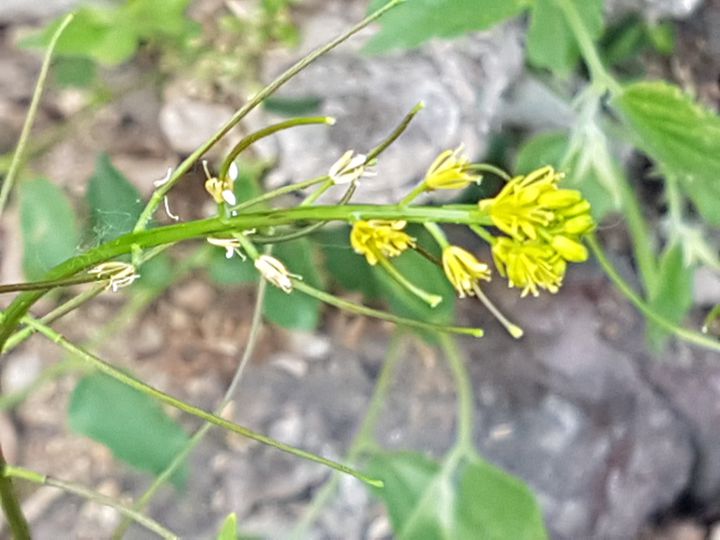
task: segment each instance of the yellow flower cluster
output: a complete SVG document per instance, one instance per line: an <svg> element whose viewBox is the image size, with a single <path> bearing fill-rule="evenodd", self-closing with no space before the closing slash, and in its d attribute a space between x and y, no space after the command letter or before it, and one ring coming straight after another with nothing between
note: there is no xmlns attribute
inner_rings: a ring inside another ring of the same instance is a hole
<svg viewBox="0 0 720 540"><path fill-rule="evenodd" d="M403 231L406 225L405 221L370 220L366 221L358 221L353 225L350 237L352 247L356 253L364 255L370 265L376 265L381 258L388 258L397 256L407 249L415 246L415 239Z"/></svg>
<svg viewBox="0 0 720 540"><path fill-rule="evenodd" d="M568 262L582 262L588 258L587 250L580 241L580 237L593 229L595 225L590 213L590 203L584 199L579 191L559 188L558 184L563 176L547 165L525 176L519 176L510 180L495 198L480 201L479 206L481 210L488 212L493 224L508 236L496 239L492 249L494 259L500 273L509 279L510 286L522 288L522 295L532 294L537 297L540 288L555 294L562 283Z"/></svg>
<svg viewBox="0 0 720 540"><path fill-rule="evenodd" d="M448 279L458 293L458 297L463 298L476 295L480 280L490 281L491 277L491 272L487 264L480 262L469 252L457 246L450 245L443 250L442 255L442 262L444 271Z"/></svg>

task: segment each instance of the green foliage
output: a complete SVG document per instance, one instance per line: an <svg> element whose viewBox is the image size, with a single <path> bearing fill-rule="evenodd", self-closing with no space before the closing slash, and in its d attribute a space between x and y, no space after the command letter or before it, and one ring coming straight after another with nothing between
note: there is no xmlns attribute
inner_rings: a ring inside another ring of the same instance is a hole
<svg viewBox="0 0 720 540"><path fill-rule="evenodd" d="M72 429L108 447L117 458L138 469L158 474L164 470L189 441L182 428L166 414L157 402L150 397L103 374L95 373L81 378L72 395L69 410L69 421ZM178 488L185 484L188 470L184 466L174 474L172 480Z"/></svg>
<svg viewBox="0 0 720 540"><path fill-rule="evenodd" d="M659 261L658 278L656 288L649 293L649 304L652 310L674 324L681 323L692 305L692 292L694 269L687 267L684 261L682 246L679 242L672 242L664 251ZM649 323L648 330L648 339L651 345L657 350L661 350L666 343L669 336L666 331L654 324Z"/></svg>
<svg viewBox="0 0 720 540"><path fill-rule="evenodd" d="M467 32L489 29L496 24L518 15L530 4L530 0L408 0L385 15L380 21L381 31L370 40L364 49L370 53L382 53L394 49L404 49L413 48L434 37L445 38L457 37ZM388 0L374 0L369 7L371 12L386 4Z"/></svg>
<svg viewBox="0 0 720 540"><path fill-rule="evenodd" d="M90 209L91 225L99 244L116 238L132 230L141 212L144 205L139 192L126 178L123 174L113 166L108 155L103 153L97 159L95 171L89 182L87 193L87 202Z"/></svg>
<svg viewBox="0 0 720 540"><path fill-rule="evenodd" d="M679 178L685 192L692 200L704 219L715 225L720 225L720 117L700 106L675 86L662 82L642 82L627 86L613 102L634 135L636 144L661 165L662 170Z"/></svg>
<svg viewBox="0 0 720 540"><path fill-rule="evenodd" d="M81 8L76 12L74 20L60 38L56 50L57 55L91 59L101 65L110 66L121 64L134 56L141 43L179 44L197 32L197 25L184 16L189 0L165 0L161 2L138 0L128 0L115 6L90 6ZM59 19L49 25L39 33L24 40L21 45L28 47L46 47L60 23Z"/></svg>
<svg viewBox="0 0 720 540"><path fill-rule="evenodd" d="M79 243L79 230L73 209L68 199L61 189L47 179L37 179L22 184L19 191L21 227L23 246L23 270L28 280L39 280L51 268L74 255Z"/></svg>
<svg viewBox="0 0 720 540"><path fill-rule="evenodd" d="M97 72L97 66L90 58L66 56L58 59L55 63L53 72L55 81L62 87L86 87L92 84L95 79Z"/></svg>
<svg viewBox="0 0 720 540"><path fill-rule="evenodd" d="M399 453L379 453L373 457L367 468L386 483L384 489L375 489L375 494L386 503L396 537L400 540L474 540L480 538L487 540L542 540L547 538L540 511L532 494L523 483L474 455L459 461L449 459L442 465L420 454L403 452Z"/></svg>
<svg viewBox="0 0 720 540"><path fill-rule="evenodd" d="M536 67L547 68L559 75L566 76L576 67L580 55L577 43L561 9L557 7L554 0L535 0L532 12L530 25L527 38L527 52L529 62ZM573 0L574 5L583 22L585 27L592 38L597 38L603 33L603 0Z"/></svg>

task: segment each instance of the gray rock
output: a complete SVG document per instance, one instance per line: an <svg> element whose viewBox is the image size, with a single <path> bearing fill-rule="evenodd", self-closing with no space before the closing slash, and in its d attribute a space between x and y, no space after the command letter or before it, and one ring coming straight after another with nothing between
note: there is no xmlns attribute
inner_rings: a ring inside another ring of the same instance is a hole
<svg viewBox="0 0 720 540"><path fill-rule="evenodd" d="M288 130L261 145L265 153L278 155L278 166L267 181L271 187L321 175L349 148L364 153L385 138L415 104L422 100L426 105L400 139L380 157L377 177L363 180L356 196L357 201L387 202L396 200L421 178L438 153L463 143L470 157L481 156L487 147L488 135L497 118L501 95L518 75L522 67L521 28L515 24L507 24L485 33L449 42L431 42L418 51L370 58L345 48L322 58L295 78L279 95L285 98L318 97L321 101L319 113L337 118L335 127L315 126ZM284 64L270 70L275 74L285 68Z"/></svg>
<svg viewBox="0 0 720 540"><path fill-rule="evenodd" d="M621 16L628 13L640 13L650 20L656 20L667 17L679 19L686 18L692 15L697 8L703 3L703 0L605 0L605 10L612 16Z"/></svg>
<svg viewBox="0 0 720 540"><path fill-rule="evenodd" d="M43 0L38 2L34 2L26 0L4 0L0 5L0 24L13 23L30 21L59 15L70 11L80 1L76 0Z"/></svg>

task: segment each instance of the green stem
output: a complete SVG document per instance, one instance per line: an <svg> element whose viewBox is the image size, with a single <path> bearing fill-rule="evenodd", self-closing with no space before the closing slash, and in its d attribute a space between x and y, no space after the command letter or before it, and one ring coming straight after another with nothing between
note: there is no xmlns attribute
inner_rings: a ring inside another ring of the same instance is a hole
<svg viewBox="0 0 720 540"><path fill-rule="evenodd" d="M406 130L416 114L425 108L425 103L420 100L403 119L400 123L387 138L369 152L367 156L367 163L375 159L399 138L402 133Z"/></svg>
<svg viewBox="0 0 720 540"><path fill-rule="evenodd" d="M55 288L101 281L107 281L107 278L102 278L95 275L81 275L75 277L57 280L39 281L18 283L6 284L0 285L0 294L3 294L15 292L40 290L47 291Z"/></svg>
<svg viewBox="0 0 720 540"><path fill-rule="evenodd" d="M562 11L579 47L582 56L589 70L593 84L600 86L615 94L619 94L622 90L620 85L608 72L605 68L585 24L576 7L574 0L554 0L557 7Z"/></svg>
<svg viewBox="0 0 720 540"><path fill-rule="evenodd" d="M427 191L427 185L424 180L417 185L399 202L399 206L404 207L408 205L413 201L419 196Z"/></svg>
<svg viewBox="0 0 720 540"><path fill-rule="evenodd" d="M129 375L87 351L75 345L54 330L28 318L26 322L42 334L99 371L136 390L172 407L250 439L272 447L295 456L314 462L355 477L364 482L374 486L382 486L382 481L370 478L355 470L342 464L304 450L296 448L229 421L221 417L189 404L157 389Z"/></svg>
<svg viewBox="0 0 720 540"><path fill-rule="evenodd" d="M398 363L402 359L405 343L401 332L396 332L393 336L387 351L385 361L378 376L373 393L364 418L347 452L345 460L350 463L354 463L361 453L375 444L372 432L377 423L392 382ZM307 531L318 518L322 510L328 503L338 487L340 476L335 473L313 497L312 503L300 521L289 535L290 539L297 540L308 537Z"/></svg>
<svg viewBox="0 0 720 540"><path fill-rule="evenodd" d="M64 18L52 36L45 54L39 75L25 121L22 128L17 147L15 151L6 177L0 190L0 215L2 215L20 167L25 151L32 126L36 117L40 101L45 85L50 65L54 50L61 35L74 18L74 14L71 13Z"/></svg>
<svg viewBox="0 0 720 540"><path fill-rule="evenodd" d="M238 365L232 380L225 392L220 404L216 408L214 413L218 416L222 414L224 409L231 401L244 373L246 367L254 353L261 327L262 319L262 307L264 302L267 282L261 279L258 284L254 309L249 332L241 360ZM174 457L171 463L166 466L162 473L157 476L151 485L133 505L133 510L142 511L159 490L172 476L179 467L183 464L190 453L203 439L213 424L205 423L197 430L183 448ZM130 520L126 519L118 525L112 536L112 540L121 540L130 524ZM272 249L266 249L265 253L270 254Z"/></svg>
<svg viewBox="0 0 720 540"><path fill-rule="evenodd" d="M98 504L110 507L149 530L168 540L177 540L178 536L154 520L139 513L121 504L114 499L80 485L58 479L21 467L5 465L2 476L7 479L12 478L22 479L36 484L55 487L72 494L77 495Z"/></svg>
<svg viewBox="0 0 720 540"><path fill-rule="evenodd" d="M469 228L481 238L487 242L491 247L496 241L495 237L488 231L485 228L478 225L470 225Z"/></svg>
<svg viewBox="0 0 720 540"><path fill-rule="evenodd" d="M434 239L442 251L450 245L444 232L437 224L433 223L425 223L424 226Z"/></svg>
<svg viewBox="0 0 720 540"><path fill-rule="evenodd" d="M20 503L16 496L12 480L6 472L10 466L6 462L1 447L0 450L0 483L0 502L6 519L12 533L13 540L31 540L30 530L21 508Z"/></svg>
<svg viewBox="0 0 720 540"><path fill-rule="evenodd" d="M478 163L476 164L472 164L467 167L470 170L484 172L488 172L497 176L508 182L512 179L508 173L501 169L497 167L490 164L482 163Z"/></svg>
<svg viewBox="0 0 720 540"><path fill-rule="evenodd" d="M613 283L628 300L642 313L648 318L664 329L685 341L696 345L720 352L720 341L714 340L702 334L682 328L669 321L651 309L642 299L638 294L634 292L628 283L624 281L615 268L609 261L597 239L594 235L588 235L586 240L596 258L603 269Z"/></svg>
<svg viewBox="0 0 720 540"><path fill-rule="evenodd" d="M380 17L388 11L405 0L391 0L389 2L366 18L338 37L304 57L256 94L242 107L204 144L184 160L171 176L168 182L157 189L142 212L134 229L136 233L144 230L158 206L162 203L164 197L193 165L209 150L216 144L249 113L288 81L317 59L342 43Z"/></svg>
<svg viewBox="0 0 720 540"><path fill-rule="evenodd" d="M348 222L371 219L400 220L420 223L431 222L465 224L489 224L489 217L475 205L454 205L450 207L407 207L375 205L336 205L330 206L303 207L243 214L228 219L219 217L158 227L153 229L124 235L87 252L67 260L55 267L46 275L46 279L63 279L103 262L132 251L134 246L142 249L235 230L240 231L258 227L271 227L290 224L298 221L313 222L344 221ZM44 291L30 291L18 295L5 312L5 317L0 327L0 350L15 328L19 320L37 300L44 295Z"/></svg>
<svg viewBox="0 0 720 540"><path fill-rule="evenodd" d="M377 310L339 298L323 291L314 288L301 281L293 280L293 288L332 306L361 315L388 321L401 326L429 331L473 336L478 338L483 336L483 330L479 328L462 327L439 325L422 321L400 317L384 311Z"/></svg>
<svg viewBox="0 0 720 540"><path fill-rule="evenodd" d="M257 141L261 139L277 132L299 126L321 124L333 125L336 121L330 117L322 116L324 117L309 117L295 118L265 127L241 139L233 148L223 161L218 176L222 181L227 177L230 166L242 152Z"/></svg>
<svg viewBox="0 0 720 540"><path fill-rule="evenodd" d="M243 210L261 203L283 195L308 188L323 182L327 183L329 180L329 176L323 176L284 186L265 193L259 196L243 202L233 208L234 211L238 211Z"/></svg>
<svg viewBox="0 0 720 540"><path fill-rule="evenodd" d="M454 338L446 334L438 334L440 345L448 361L456 383L458 400L458 414L457 447L468 452L474 452L473 434L474 430L474 400L471 382L461 353Z"/></svg>

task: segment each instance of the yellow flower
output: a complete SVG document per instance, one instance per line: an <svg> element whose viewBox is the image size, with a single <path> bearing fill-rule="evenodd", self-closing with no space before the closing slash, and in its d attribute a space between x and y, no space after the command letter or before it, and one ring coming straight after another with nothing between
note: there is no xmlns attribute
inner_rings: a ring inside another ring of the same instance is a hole
<svg viewBox="0 0 720 540"><path fill-rule="evenodd" d="M470 172L470 161L468 157L462 153L464 148L462 146L454 150L446 150L437 157L428 170L426 174L424 183L428 190L443 189L462 189L466 187L471 183L478 183L482 177Z"/></svg>
<svg viewBox="0 0 720 540"><path fill-rule="evenodd" d="M530 293L534 296L538 296L540 288L556 294L562 284L567 265L566 260L550 245L540 240L528 241L520 241L506 237L498 237L493 245L492 250L494 260L500 274L508 279L510 287L522 288L522 297Z"/></svg>
<svg viewBox="0 0 720 540"><path fill-rule="evenodd" d="M467 296L474 296L478 287L478 281L483 280L490 281L491 272L487 264L480 262L469 252L457 246L448 246L443 250L442 257L442 262L444 271L449 281L457 291L460 298L464 298Z"/></svg>
<svg viewBox="0 0 720 540"><path fill-rule="evenodd" d="M356 253L364 255L370 265L376 265L381 258L395 257L407 249L415 246L415 239L410 236L402 230L406 226L406 221L372 220L367 221L358 221L353 225L350 237L352 247Z"/></svg>
<svg viewBox="0 0 720 540"><path fill-rule="evenodd" d="M583 199L579 191L559 188L558 183L563 177L562 173L557 173L551 166L546 166L525 176L518 176L510 180L496 197L478 202L480 209L488 212L495 226L510 236L518 240L529 239L536 240L541 232L553 229L574 217L582 216L585 221L589 216L589 203Z"/></svg>

